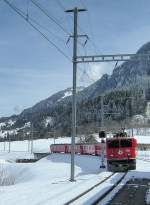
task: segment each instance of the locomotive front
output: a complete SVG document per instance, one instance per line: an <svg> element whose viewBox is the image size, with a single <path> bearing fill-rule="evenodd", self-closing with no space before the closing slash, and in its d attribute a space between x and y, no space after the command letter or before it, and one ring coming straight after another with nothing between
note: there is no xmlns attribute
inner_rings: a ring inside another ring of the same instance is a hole
<svg viewBox="0 0 150 205"><path fill-rule="evenodd" d="M136 169L136 150L137 144L136 139L135 139L132 137L125 137L124 135L120 134L121 135L117 135L112 138L107 138L106 141L106 151L107 163L107 167L108 171L123 171L132 170Z"/></svg>

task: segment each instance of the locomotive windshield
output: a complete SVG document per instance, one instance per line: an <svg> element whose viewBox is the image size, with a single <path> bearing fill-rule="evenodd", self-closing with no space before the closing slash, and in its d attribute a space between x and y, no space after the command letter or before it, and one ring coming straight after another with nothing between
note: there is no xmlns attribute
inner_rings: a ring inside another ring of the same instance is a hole
<svg viewBox="0 0 150 205"><path fill-rule="evenodd" d="M123 147L132 147L132 140L130 139L122 139L120 142L120 146Z"/></svg>
<svg viewBox="0 0 150 205"><path fill-rule="evenodd" d="M119 140L114 140L108 141L108 148L117 148L122 147L123 148L128 147L132 147L132 140L130 139L120 139L122 140L117 139Z"/></svg>
<svg viewBox="0 0 150 205"><path fill-rule="evenodd" d="M119 140L112 140L114 141L109 141L108 143L108 147L111 148L119 148Z"/></svg>

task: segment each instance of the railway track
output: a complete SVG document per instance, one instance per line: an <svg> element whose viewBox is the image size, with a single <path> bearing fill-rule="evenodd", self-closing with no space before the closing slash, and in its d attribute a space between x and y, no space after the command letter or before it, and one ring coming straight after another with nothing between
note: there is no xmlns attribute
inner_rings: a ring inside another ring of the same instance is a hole
<svg viewBox="0 0 150 205"><path fill-rule="evenodd" d="M89 201L91 202L87 204L94 205L96 205L106 197L114 188L118 186L118 185L125 177L127 173L114 173L107 177L103 180L90 188L79 195L75 197L63 205L69 205L78 204L76 205L82 204L86 204L86 201L89 196L95 195L95 196L91 198L93 199ZM104 183L108 184L105 186L107 187L105 191L103 190L101 193L102 187ZM111 182L111 180L113 181L114 179L114 183ZM82 200L83 202L83 203L81 202ZM109 189L108 187L109 185ZM116 178L118 179L115 179Z"/></svg>
<svg viewBox="0 0 150 205"><path fill-rule="evenodd" d="M111 188L110 188L96 200L90 205L103 205L103 200L110 195L113 190L121 183L126 176L127 174L127 172L125 172L119 180L115 182Z"/></svg>

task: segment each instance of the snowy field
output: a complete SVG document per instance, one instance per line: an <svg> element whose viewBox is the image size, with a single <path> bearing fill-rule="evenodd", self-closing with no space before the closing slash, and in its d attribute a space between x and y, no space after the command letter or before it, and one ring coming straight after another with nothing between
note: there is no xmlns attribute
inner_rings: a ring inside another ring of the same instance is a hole
<svg viewBox="0 0 150 205"><path fill-rule="evenodd" d="M37 163L25 164L7 163L1 160L1 168L5 169L6 177L4 174L4 177L10 178L10 181L13 180L13 185L7 186L0 186L0 195L1 197L0 204L11 205L22 205L33 204L31 205L40 204L53 204L51 205L63 204L86 189L99 181L103 179L111 173L107 172L103 172L99 169L100 161L99 157L89 156L76 156L76 163L75 170L76 182L69 182L70 174L70 155L60 154L52 154L46 158L39 161Z"/></svg>
<svg viewBox="0 0 150 205"><path fill-rule="evenodd" d="M23 141L21 142L11 142L11 152L3 151L4 143L0 143L0 165L0 176L1 174L0 183L2 185L5 183L6 186L0 186L0 205L28 205L26 204L35 205L62 205L68 201L89 188L95 184L101 181L105 178L111 174L111 172L107 172L107 169L99 169L101 157L93 156L76 155L75 160L75 182L70 182L70 154L51 154L47 157L35 163L23 164L25 163L18 164L13 162L15 159L20 157L33 157L28 150L28 141ZM137 169L134 171L130 171L126 179L127 180L134 177L143 178L150 178L150 162L145 161L141 160L137 160ZM92 199L99 193L99 194L103 192L110 187L115 180L116 175L114 179L107 182L102 185L100 190L93 192L93 195L88 197L82 201L78 200L78 202L73 204L79 205L82 204L89 205ZM34 144L34 151L49 151L49 145L54 142L53 139L48 139L46 140L35 140L33 144ZM146 159L150 160L150 152L141 151L143 152L138 152L138 159ZM56 139L55 143L70 143L70 138L60 138ZM8 150L8 144L5 144L5 150ZM149 193L146 198L150 199ZM102 204L104 205L107 201Z"/></svg>
<svg viewBox="0 0 150 205"><path fill-rule="evenodd" d="M49 152L50 150L49 146L54 143L54 139L50 138L51 139L44 139L34 140L33 143L33 151L36 152ZM27 152L29 151L30 153L31 147L31 141L25 140L23 141L14 141L10 142L10 148L11 152ZM58 143L71 143L71 139L68 137L63 137L65 138L61 138L55 139L55 143L57 144ZM1 142L0 145L0 151L5 151L3 150L8 151L9 149L9 143L7 142Z"/></svg>

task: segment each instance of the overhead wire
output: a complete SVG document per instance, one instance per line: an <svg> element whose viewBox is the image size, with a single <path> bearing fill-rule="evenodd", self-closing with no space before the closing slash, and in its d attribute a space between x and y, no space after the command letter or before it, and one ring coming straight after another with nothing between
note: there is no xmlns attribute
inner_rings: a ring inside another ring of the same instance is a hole
<svg viewBox="0 0 150 205"><path fill-rule="evenodd" d="M59 21L55 19L55 17L50 16L47 11L43 8L42 7L42 6L33 0L30 0L33 4L41 10L46 16L60 27L64 32L70 36L71 34L62 26L57 22ZM65 10L65 6L64 8L62 4L61 7L62 8ZM79 41L78 43L84 47ZM78 68L81 68L79 65Z"/></svg>
<svg viewBox="0 0 150 205"><path fill-rule="evenodd" d="M60 0L56 0L56 2L60 8L61 9L64 11L66 10L65 6L62 4ZM86 36L87 36L85 32L82 30L80 25L78 23L77 27L82 34ZM78 39L78 44L83 47L85 46L84 43L83 43L79 40ZM71 18L71 19L74 24L74 19L72 15ZM88 40L89 40L89 39L88 38Z"/></svg>
<svg viewBox="0 0 150 205"><path fill-rule="evenodd" d="M78 66L81 70L83 70L80 78L79 81L82 82L84 81L83 77L84 75L88 77L87 78L92 82L89 83L94 83L95 81L96 80L92 79L87 70L90 69L88 70L92 70L92 69L89 63L88 64L88 69L87 67L85 63L84 63L83 67L85 68L82 68ZM98 47L97 49L95 43L91 39L93 38L94 40L94 35L92 29L91 31L90 27L91 29L90 18L88 14L89 12L87 11L89 26L90 33L92 38L87 39L92 43L90 43L93 47L97 54ZM65 6L62 4L60 0L58 0L56 1L60 8L64 10L66 10ZM85 56L87 55L87 51L85 50L86 48L87 47L83 46L83 51ZM84 35L85 33L79 24L78 27L81 33L82 32ZM83 4L82 0L81 3L84 8L85 8L87 7ZM73 22L73 17L71 17L71 18ZM99 53L101 53L100 50Z"/></svg>
<svg viewBox="0 0 150 205"><path fill-rule="evenodd" d="M92 69L93 70L90 65L90 63L85 64L84 62L85 67L84 65L84 69L83 74L84 76L85 74L90 81L90 84L95 82L96 80L92 78L88 72L89 71L91 70L93 73ZM85 57L87 55L87 51L85 46L84 51ZM85 66L88 65L87 67Z"/></svg>
<svg viewBox="0 0 150 205"><path fill-rule="evenodd" d="M58 46L54 43L44 34L36 27L30 22L28 23L38 32L51 44L55 47L57 51L58 51L71 62L72 62L72 61L69 56L66 55Z"/></svg>
<svg viewBox="0 0 150 205"><path fill-rule="evenodd" d="M33 0L30 0L35 6L41 10L41 12L42 12L52 21L64 32L68 35L72 35L59 23L58 24L58 20L56 20L56 18L49 14L46 10L46 9L41 6L42 5L37 2Z"/></svg>
<svg viewBox="0 0 150 205"><path fill-rule="evenodd" d="M42 7L42 5L37 2L33 0L29 0L39 9L40 9L43 14L44 14L52 21L60 28L61 28L61 30L65 32L68 36L72 36L72 34L63 27L54 16L50 15L46 9ZM80 46L84 46L83 45L80 41L77 42Z"/></svg>
<svg viewBox="0 0 150 205"><path fill-rule="evenodd" d="M87 8L86 16L87 14L88 21L86 22L88 22L91 39L90 37L89 40L90 41L92 46L96 53L98 53L102 54L102 53L98 47L95 43L95 39L93 29L91 18L90 14ZM85 3L84 5L83 0L81 0L81 3L83 7L85 7Z"/></svg>
<svg viewBox="0 0 150 205"><path fill-rule="evenodd" d="M27 0L27 19L29 15L29 8L30 0Z"/></svg>
<svg viewBox="0 0 150 205"><path fill-rule="evenodd" d="M88 21L87 21L89 26L87 27L89 27L90 35L92 38L89 37L89 43L90 41L93 48L97 54L98 55L103 53L99 50L99 49L97 45L95 43L95 39L93 29L91 18L90 14L88 10L88 8L86 13L87 15ZM89 78L91 80L94 82L97 80L92 79L91 76L87 75L87 71L86 74ZM80 1L83 7L85 7L85 3L84 5L83 0ZM118 62L115 63L115 69L118 65ZM89 62L88 64L88 68L91 69L92 69L90 66ZM87 53L85 50L85 55L86 57Z"/></svg>
<svg viewBox="0 0 150 205"><path fill-rule="evenodd" d="M92 43L91 44L94 48L96 52L96 46L94 42L93 43L94 39L93 31L90 29L91 28L90 21L91 23L90 18L88 14L89 13L88 8L86 13L88 18L89 27L89 30L91 34L91 36L92 38L90 38L90 36L88 40ZM90 83L94 83L96 80L92 78L89 74L87 70L90 70L88 71L92 70L91 65L90 67L90 63L89 63L85 64L85 65L83 73L84 74L87 76L90 81ZM87 52L86 47L83 47L85 57L86 55L87 57ZM80 1L83 7L86 8L86 7L82 0ZM93 40L92 42L92 39L93 37ZM84 30L83 32L85 33ZM87 67L85 66L88 65Z"/></svg>
<svg viewBox="0 0 150 205"><path fill-rule="evenodd" d="M13 4L11 3L7 0L2 0L12 9L22 18L35 30L39 33L40 33L42 37L48 41L54 48L55 46L55 49L59 52L66 58L70 61L72 62L72 61L69 56L64 53L57 45L53 42L39 29L30 21L32 19L28 16L22 11Z"/></svg>
<svg viewBox="0 0 150 205"><path fill-rule="evenodd" d="M51 44L64 56L71 62L72 62L72 59L68 56L60 49L43 33L31 22L33 22L39 26L43 28L43 26L41 25L35 20L29 16L29 14L27 15L21 10L7 0L4 0L5 3L12 9L22 18L34 29L39 33L40 33L43 38L45 39ZM81 69L81 67L79 66L77 67Z"/></svg>
<svg viewBox="0 0 150 205"><path fill-rule="evenodd" d="M42 28L48 31L49 33L50 31L37 22L37 21L29 16L29 8L27 8L27 14L26 14L22 11L19 9L14 5L7 0L4 0L4 2L8 4L13 10L25 20L26 20L27 23L39 33L41 34L43 38L44 38L51 44L63 55L70 61L72 61L69 56L68 56L55 44L39 29L31 22L33 22ZM90 80L92 80L93 83L94 81L89 75L85 68L85 65L84 67L84 73L86 73L86 74ZM33 2L35 1L31 0L29 0ZM77 66L80 68L82 67ZM44 11L43 8L42 11ZM58 22L57 25L59 25ZM55 20L54 22L56 23Z"/></svg>
<svg viewBox="0 0 150 205"><path fill-rule="evenodd" d="M66 9L63 4L60 0L56 0L55 2L60 9L62 12L63 10L63 13L66 15L62 17L63 16L59 17L59 22L60 20L62 25L63 23L63 26L67 29L65 30L69 31L69 33L73 33L73 28L71 27L69 27L69 20L70 18L68 18L68 14L66 12L65 13ZM71 17L72 20L72 15Z"/></svg>
<svg viewBox="0 0 150 205"><path fill-rule="evenodd" d="M87 71L86 70L86 65L84 62L83 66L84 67L82 67L78 65L78 69L79 67L78 71L80 72L79 76L80 74L79 81L80 82L82 82L83 84L84 80L83 77L83 73L85 73L85 74L88 78L89 80L90 78L90 77ZM58 0L56 1L58 5L60 8L61 9L64 11L65 10L66 10L65 6L62 4L60 0ZM85 46L85 45L80 42L82 41L78 42L80 43L80 46L81 44L84 50ZM81 28L78 24L78 29L81 31ZM71 19L73 22L73 18L71 15ZM84 33L86 32L81 32L83 33Z"/></svg>
<svg viewBox="0 0 150 205"><path fill-rule="evenodd" d="M31 0L27 0L27 15L26 13L27 18L29 17L30 19L39 26L43 29L50 33L54 36L60 41L64 43L65 43L66 46L66 41L59 36L55 34L57 33L54 34L50 29L49 29L45 27L36 21L35 19L31 18L31 15L30 18L29 15L29 5Z"/></svg>
<svg viewBox="0 0 150 205"><path fill-rule="evenodd" d="M44 26L42 25L33 18L29 16L29 9L27 9L27 14L26 15L27 19L26 17L27 21L28 19L32 21L33 22L46 31L50 33L60 41L66 44L66 41L64 40L59 36L55 34L50 30ZM21 11L21 10L20 9L20 11ZM24 15L25 15L25 14L24 13Z"/></svg>
<svg viewBox="0 0 150 205"><path fill-rule="evenodd" d="M40 27L46 31L50 33L56 38L60 41L64 43L65 45L66 43L66 41L59 36L55 34L47 28L42 25L39 23L34 19L30 17L28 18L31 20Z"/></svg>
<svg viewBox="0 0 150 205"><path fill-rule="evenodd" d="M93 82L91 83L96 82L92 79L91 78L88 73L86 68L86 64L84 62L83 66L84 67L82 67L78 65L78 69L79 67L78 71L80 71L81 71L81 77L80 75L79 80L79 82L84 82L84 78L82 81L83 75L84 72L85 74L88 78L89 79ZM58 5L63 11L66 10L65 6L62 4L60 0L58 0L56 1ZM81 28L78 24L78 27L81 31ZM82 43L82 46L85 50L85 47ZM71 16L72 21L73 21L73 17ZM85 33L84 31L83 33ZM82 71L81 70L84 70Z"/></svg>
<svg viewBox="0 0 150 205"><path fill-rule="evenodd" d="M65 7L60 0L56 0L57 3L60 8L64 11L67 9ZM74 21L73 17L71 15L71 20ZM81 29L80 25L77 25L80 30L81 30ZM85 34L85 32L82 33Z"/></svg>
<svg viewBox="0 0 150 205"><path fill-rule="evenodd" d="M99 53L102 54L102 53L98 47L95 43L93 29L90 16L88 9L87 8L87 12L86 12L88 20L90 34L91 38L90 36L88 40L89 41L91 45L97 54ZM66 10L65 6L64 6L60 0L58 0L56 1L59 6L62 10ZM86 34L85 32L79 24L78 27L81 33L82 31L83 35ZM83 0L80 1L80 2L82 5L82 7L86 8L85 3L84 5ZM73 17L71 16L72 21L73 21Z"/></svg>

